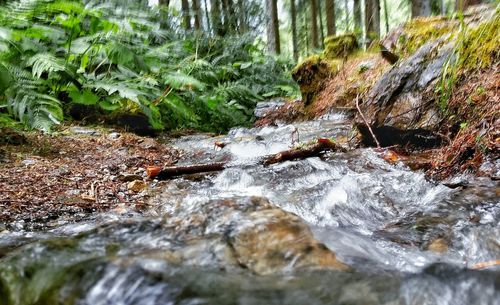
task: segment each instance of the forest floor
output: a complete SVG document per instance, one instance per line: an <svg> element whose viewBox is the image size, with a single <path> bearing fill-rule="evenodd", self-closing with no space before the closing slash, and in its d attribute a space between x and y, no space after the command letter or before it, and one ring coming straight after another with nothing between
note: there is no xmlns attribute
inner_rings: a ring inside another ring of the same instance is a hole
<svg viewBox="0 0 500 305"><path fill-rule="evenodd" d="M0 224L13 224L25 228L51 227L69 221L73 221L87 217L92 213L113 210L118 213L130 210L141 210L151 193L149 190L156 187L156 182L147 181L146 167L152 165L171 165L179 158L180 152L151 138L141 137L127 132L108 129L71 126L65 126L53 135L45 135L38 133L20 134L10 130L3 130L0 136Z"/></svg>

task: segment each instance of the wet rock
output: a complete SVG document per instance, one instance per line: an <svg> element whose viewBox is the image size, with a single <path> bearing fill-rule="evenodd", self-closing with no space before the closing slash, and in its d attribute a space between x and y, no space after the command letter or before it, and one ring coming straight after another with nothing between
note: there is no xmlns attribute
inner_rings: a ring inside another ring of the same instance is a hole
<svg viewBox="0 0 500 305"><path fill-rule="evenodd" d="M281 98L274 98L276 99L272 99L265 101L257 103L256 108L255 106L254 114L256 118L260 118L265 117L265 114L270 111L275 110L284 105L286 101L285 99Z"/></svg>
<svg viewBox="0 0 500 305"><path fill-rule="evenodd" d="M335 254L326 247L315 240L306 224L297 216L279 209L277 208L252 212L248 216L249 225L244 224L235 228L230 237L230 244L239 263L260 274L271 274L277 272L307 267L316 268L326 268L348 270L347 266L337 260Z"/></svg>
<svg viewBox="0 0 500 305"><path fill-rule="evenodd" d="M94 129L89 128L85 127L74 126L70 128L70 132L74 134L80 135L95 136L100 136L101 134L101 133Z"/></svg>
<svg viewBox="0 0 500 305"><path fill-rule="evenodd" d="M21 163L26 166L28 166L33 165L37 163L37 160L31 159L26 159L21 162Z"/></svg>
<svg viewBox="0 0 500 305"><path fill-rule="evenodd" d="M440 74L445 61L450 58L452 51L452 43L445 44L445 39L441 38L423 45L410 57L384 74L369 92L368 100L363 110L365 116L372 118L370 124L376 127L388 126L403 130L418 129L432 130L439 122L439 112L433 100L426 99L423 92Z"/></svg>
<svg viewBox="0 0 500 305"><path fill-rule="evenodd" d="M257 197L243 197L223 200L212 200L192 206L184 204L177 207L171 212L171 216L166 218L164 225L172 230L170 237L176 241L179 247L171 251L167 257L175 257L177 261L190 264L205 265L218 265L222 268L236 268L243 267L259 274L270 274L289 271L302 268L349 270L348 266L337 260L335 254L315 239L307 225L297 216L276 207L263 198Z"/></svg>
<svg viewBox="0 0 500 305"><path fill-rule="evenodd" d="M443 238L437 238L428 245L427 250L430 251L438 253L444 253L448 251L448 242Z"/></svg>

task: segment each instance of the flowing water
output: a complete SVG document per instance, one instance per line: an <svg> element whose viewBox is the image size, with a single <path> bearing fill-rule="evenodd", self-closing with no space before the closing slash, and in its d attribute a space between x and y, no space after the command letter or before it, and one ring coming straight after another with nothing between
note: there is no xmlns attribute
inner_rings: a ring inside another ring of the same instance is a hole
<svg viewBox="0 0 500 305"><path fill-rule="evenodd" d="M352 129L342 114L334 114L318 120L290 125L249 129L234 129L227 136L214 138L207 135L186 136L175 140L171 144L187 151L186 164L230 160L226 169L220 172L174 179L162 184L148 211L141 213L103 214L83 222L65 225L42 232L13 231L0 233L0 304L131 304L440 304L500 304L500 270L497 265L478 269L478 263L500 260L500 190L498 182L486 178L456 177L466 182L466 186L453 189L427 180L422 173L410 171L404 164L389 164L373 149L358 149L264 167L258 163L259 157L289 149L293 139L307 142L320 137L347 139ZM276 255L270 243L279 242L282 235L251 229L274 221L293 222L306 240L309 232L329 249L289 250L290 255ZM305 267L298 262L309 256L325 257L322 251L334 251L337 259L350 267L349 272L323 267L320 263ZM227 144L224 148L213 149L215 140ZM237 260L232 253L241 253ZM250 247L248 240L258 246ZM253 259L244 260L245 255Z"/></svg>

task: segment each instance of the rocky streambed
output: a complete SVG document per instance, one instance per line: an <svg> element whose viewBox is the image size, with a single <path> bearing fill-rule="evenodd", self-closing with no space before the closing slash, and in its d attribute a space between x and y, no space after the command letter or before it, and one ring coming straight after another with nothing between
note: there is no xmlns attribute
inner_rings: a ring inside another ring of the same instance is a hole
<svg viewBox="0 0 500 305"><path fill-rule="evenodd" d="M320 137L337 139L346 148L352 131L350 119L342 113L331 113L316 120L288 125L233 129L227 136L216 137L199 134L164 140L186 153L180 164L187 164L230 160L224 171L181 177L157 184L158 190L141 211L125 210L102 213L74 223L65 223L39 232L16 228L0 233L0 304L325 304L498 304L500 300L500 271L498 264L500 249L499 202L500 188L497 180L459 175L443 184L427 180L422 172L414 172L398 160L389 162L382 152L368 148L361 148L267 166L258 163L259 157L288 149L297 136L302 144ZM215 142L225 143L223 148L214 147Z"/></svg>

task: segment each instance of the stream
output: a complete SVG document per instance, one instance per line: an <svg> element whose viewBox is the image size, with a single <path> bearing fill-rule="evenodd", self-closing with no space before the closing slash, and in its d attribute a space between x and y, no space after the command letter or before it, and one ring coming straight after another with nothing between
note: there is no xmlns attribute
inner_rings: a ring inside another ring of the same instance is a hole
<svg viewBox="0 0 500 305"><path fill-rule="evenodd" d="M186 151L185 164L231 160L225 171L173 179L162 185L145 212L106 213L78 223L64 224L56 228L38 232L20 230L0 233L0 305L57 304L99 305L110 304L131 305L164 304L288 304L420 304L452 305L467 304L500 304L500 270L499 265L481 268L477 264L500 260L500 186L498 181L464 175L453 179L464 187L453 188L427 180L422 172L412 172L403 163L389 164L374 149L362 148L268 166L258 165L259 157L289 149L293 137L303 143L319 138L348 139L352 131L347 115L334 113L316 120L288 125L233 129L225 136L215 137L199 134L169 140L170 144ZM213 148L216 141L227 144L222 148Z"/></svg>

